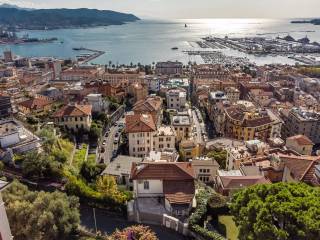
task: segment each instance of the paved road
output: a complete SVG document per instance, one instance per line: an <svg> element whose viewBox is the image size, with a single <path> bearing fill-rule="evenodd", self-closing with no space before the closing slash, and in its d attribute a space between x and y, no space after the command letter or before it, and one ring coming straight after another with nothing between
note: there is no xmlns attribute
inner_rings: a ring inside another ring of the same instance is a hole
<svg viewBox="0 0 320 240"><path fill-rule="evenodd" d="M100 231L104 233L109 234L113 232L117 229L122 229L132 225L136 225L136 223L129 222L124 218L117 216L112 215L102 210L96 209L95 213L97 222L97 227L98 231ZM189 239L169 229L159 226L149 225L151 228L157 235L160 240L184 240ZM81 217L81 224L89 229L95 229L94 221L93 212L92 208L86 207L80 209Z"/></svg>
<svg viewBox="0 0 320 240"><path fill-rule="evenodd" d="M104 153L100 153L100 159L103 158L105 164L109 164L112 158L112 154L114 150L118 150L119 144L114 144L114 142L115 136L118 131L119 127L118 126L119 123L124 123L124 118L119 118L121 119L117 121L117 126L112 126L109 130L109 132L108 137L104 137L103 140L104 143L105 141L105 145L101 145L100 150L102 147L106 150L105 151ZM120 133L119 134L120 136Z"/></svg>
<svg viewBox="0 0 320 240"><path fill-rule="evenodd" d="M195 135L196 133L196 139L197 143L203 143L202 131L200 123L195 110L192 110L192 113L194 125L196 129Z"/></svg>

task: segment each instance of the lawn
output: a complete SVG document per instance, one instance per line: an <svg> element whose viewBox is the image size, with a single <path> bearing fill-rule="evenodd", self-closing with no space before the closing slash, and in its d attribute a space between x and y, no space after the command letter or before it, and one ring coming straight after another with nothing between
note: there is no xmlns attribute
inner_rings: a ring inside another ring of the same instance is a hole
<svg viewBox="0 0 320 240"><path fill-rule="evenodd" d="M83 162L85 161L86 153L88 146L87 144L82 144L82 149L77 149L73 158L72 165L77 171L80 171L80 169L82 165Z"/></svg>
<svg viewBox="0 0 320 240"><path fill-rule="evenodd" d="M96 164L96 154L89 154L87 159L88 163L95 164Z"/></svg>
<svg viewBox="0 0 320 240"><path fill-rule="evenodd" d="M73 150L74 146L73 143L72 143L66 139L59 138L57 142L58 146L60 146L60 150L64 152L63 153L67 156L67 161L68 163L71 159L71 157Z"/></svg>
<svg viewBox="0 0 320 240"><path fill-rule="evenodd" d="M228 215L221 215L218 217L219 223L225 225L226 229L226 235L227 239L233 240L237 240L238 239L238 235L239 233L238 229L235 224L232 218L232 216Z"/></svg>

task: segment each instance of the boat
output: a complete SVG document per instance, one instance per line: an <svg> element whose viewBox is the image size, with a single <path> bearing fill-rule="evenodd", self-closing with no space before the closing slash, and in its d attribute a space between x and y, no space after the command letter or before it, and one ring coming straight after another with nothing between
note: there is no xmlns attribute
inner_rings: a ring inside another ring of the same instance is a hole
<svg viewBox="0 0 320 240"><path fill-rule="evenodd" d="M178 50L178 47L173 47L170 49L174 50Z"/></svg>
<svg viewBox="0 0 320 240"><path fill-rule="evenodd" d="M84 50L84 48L82 47L75 47L71 49L74 49L72 50L79 51Z"/></svg>

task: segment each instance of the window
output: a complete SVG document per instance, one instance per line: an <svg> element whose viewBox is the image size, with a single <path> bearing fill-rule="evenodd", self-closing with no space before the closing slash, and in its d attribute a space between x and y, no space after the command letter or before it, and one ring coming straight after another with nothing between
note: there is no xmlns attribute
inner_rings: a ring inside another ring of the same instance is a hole
<svg viewBox="0 0 320 240"><path fill-rule="evenodd" d="M144 181L144 190L149 190L149 181Z"/></svg>
<svg viewBox="0 0 320 240"><path fill-rule="evenodd" d="M133 152L135 152L135 147L133 147Z"/></svg>

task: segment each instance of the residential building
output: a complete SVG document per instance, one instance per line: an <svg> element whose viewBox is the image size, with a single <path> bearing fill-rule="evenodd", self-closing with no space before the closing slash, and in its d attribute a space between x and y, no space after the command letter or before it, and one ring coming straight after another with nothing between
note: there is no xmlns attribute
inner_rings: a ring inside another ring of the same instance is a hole
<svg viewBox="0 0 320 240"><path fill-rule="evenodd" d="M196 65L192 67L193 75L194 79L211 79L226 80L230 77L230 73L226 67L225 69L222 65L214 64L199 64L201 65Z"/></svg>
<svg viewBox="0 0 320 240"><path fill-rule="evenodd" d="M191 161L192 166L194 170L196 179L204 183L213 183L216 178L217 172L218 171L220 167L218 163L213 158L203 157L198 157L200 158L195 158L195 159Z"/></svg>
<svg viewBox="0 0 320 240"><path fill-rule="evenodd" d="M182 140L179 145L179 149L181 158L186 161L194 158L200 157L202 153L203 148L204 147L192 139L189 140Z"/></svg>
<svg viewBox="0 0 320 240"><path fill-rule="evenodd" d="M183 72L183 64L180 62L174 62L168 61L166 62L158 62L156 65L156 69L155 71L157 75L181 75Z"/></svg>
<svg viewBox="0 0 320 240"><path fill-rule="evenodd" d="M162 213L168 213L175 217L189 216L188 215L192 207L195 193L195 182L194 184L195 176L191 163L142 163L140 164L134 164L131 173L131 178L133 181L134 193L134 197L137 202L138 211L143 211L143 208L149 208L143 205L149 200L157 199L157 203L154 203L153 208L158 208L156 205L162 206L162 211L159 211L162 217Z"/></svg>
<svg viewBox="0 0 320 240"><path fill-rule="evenodd" d="M148 86L144 84L138 83L134 83L136 84L130 85L130 92L132 95L135 103L139 101L144 100L148 95Z"/></svg>
<svg viewBox="0 0 320 240"><path fill-rule="evenodd" d="M53 100L54 101L58 100L63 98L63 94L61 90L55 87L50 87L44 90L40 93L41 95Z"/></svg>
<svg viewBox="0 0 320 240"><path fill-rule="evenodd" d="M9 96L0 96L0 119L8 117L12 114L13 111L11 101L11 97Z"/></svg>
<svg viewBox="0 0 320 240"><path fill-rule="evenodd" d="M74 67L61 72L60 75L60 79L61 81L72 82L79 82L77 81L84 82L90 82L91 80L95 80L99 78L103 72L103 69L99 67L85 66L77 66L79 67Z"/></svg>
<svg viewBox="0 0 320 240"><path fill-rule="evenodd" d="M94 113L98 113L102 112L107 111L109 106L109 102L102 97L102 94L95 94L91 93L93 94L88 94L85 99L88 104L92 106L92 112Z"/></svg>
<svg viewBox="0 0 320 240"><path fill-rule="evenodd" d="M279 155L280 160L284 163L283 177L282 182L303 182L313 186L320 186L320 156L301 156L283 155Z"/></svg>
<svg viewBox="0 0 320 240"><path fill-rule="evenodd" d="M160 91L160 88L161 82L159 77L152 75L151 76L147 76L146 75L145 80L148 84L149 91L152 92L156 93Z"/></svg>
<svg viewBox="0 0 320 240"><path fill-rule="evenodd" d="M168 78L170 79L162 80L162 82L160 88L160 94L164 92L166 93L168 90L173 89L184 89L187 94L187 99L190 93L190 80L187 78Z"/></svg>
<svg viewBox="0 0 320 240"><path fill-rule="evenodd" d="M279 134L279 129L281 129L282 122L277 120L273 119L274 116L271 117L269 112L267 110L261 109L250 110L243 107L244 106L237 105L231 106L225 109L225 121L226 119L225 128L225 136L247 141L248 140L259 139L266 142L268 138L272 137L276 137L276 134Z"/></svg>
<svg viewBox="0 0 320 240"><path fill-rule="evenodd" d="M2 198L1 193L8 185L8 183L4 181L0 180L0 239L3 240L12 240L13 238L10 228L9 223L6 212L4 203Z"/></svg>
<svg viewBox="0 0 320 240"><path fill-rule="evenodd" d="M55 124L63 128L68 131L69 130L74 132L83 131L89 131L92 123L92 107L93 106L89 105L70 104L68 105L63 107L54 114L54 120Z"/></svg>
<svg viewBox="0 0 320 240"><path fill-rule="evenodd" d="M153 150L153 143L154 139L153 137L157 129L152 116L149 114L135 114L133 115L126 115L125 122L126 120L126 132L128 136L129 150L129 155L136 157L144 157L148 155L151 150Z"/></svg>
<svg viewBox="0 0 320 240"><path fill-rule="evenodd" d="M144 83L144 79L145 75L144 72L139 72L139 68L121 68L119 69L107 69L107 71L106 72L102 74L101 79L106 82L112 85L113 86L115 86L119 84L123 87L127 87L133 84L138 83Z"/></svg>
<svg viewBox="0 0 320 240"><path fill-rule="evenodd" d="M181 142L183 140L187 140L191 138L192 134L192 121L190 116L188 115L190 114L179 114L181 115L172 116L171 123L171 124L175 131L176 135L176 140L177 142Z"/></svg>
<svg viewBox="0 0 320 240"><path fill-rule="evenodd" d="M133 109L132 109L135 114L151 114L157 126L158 126L161 124L162 120L162 100L160 97L156 96L150 96L143 100L141 100L139 101L134 104Z"/></svg>
<svg viewBox="0 0 320 240"><path fill-rule="evenodd" d="M235 103L240 100L240 92L237 88L233 87L228 87L226 88L225 89L225 93L227 97L227 100L232 103Z"/></svg>
<svg viewBox="0 0 320 240"><path fill-rule="evenodd" d="M62 71L61 61L59 60L53 60L48 63L50 69L52 70L53 74L53 78L54 80L59 79Z"/></svg>
<svg viewBox="0 0 320 240"><path fill-rule="evenodd" d="M297 152L302 155L311 155L314 144L309 138L303 135L295 135L297 136L293 136L286 139L286 147L292 150Z"/></svg>
<svg viewBox="0 0 320 240"><path fill-rule="evenodd" d="M229 170L239 169L240 168L240 164L243 162L249 161L250 159L264 155L264 152L270 148L268 144L259 140L251 140L249 141L243 142L243 144L230 147L227 148L227 153L226 168Z"/></svg>
<svg viewBox="0 0 320 240"><path fill-rule="evenodd" d="M181 111L186 110L187 96L185 90L179 89L171 89L166 92L167 107L169 109L176 109L177 111Z"/></svg>
<svg viewBox="0 0 320 240"><path fill-rule="evenodd" d="M146 162L177 162L179 157L179 153L175 150L177 149L165 149L161 151L150 151L149 156L145 157L143 161Z"/></svg>
<svg viewBox="0 0 320 240"><path fill-rule="evenodd" d="M0 120L0 148L5 149L11 149L13 153L22 153L33 150L37 150L40 146L40 139L32 133L25 128L18 121L11 119L3 119L5 120Z"/></svg>
<svg viewBox="0 0 320 240"><path fill-rule="evenodd" d="M216 189L220 194L231 197L235 192L243 188L258 184L270 184L271 182L263 176L259 175L255 176L244 176L241 172L240 170L229 171L219 170L217 172L216 185Z"/></svg>
<svg viewBox="0 0 320 240"><path fill-rule="evenodd" d="M153 150L155 151L174 150L175 150L175 145L176 135L174 130L173 127L169 126L160 126L155 132L153 136Z"/></svg>
<svg viewBox="0 0 320 240"><path fill-rule="evenodd" d="M24 114L36 113L37 114L46 112L50 110L51 110L52 104L53 102L47 98L45 97L41 97L37 96L39 97L34 98L18 103L17 106L19 111Z"/></svg>
<svg viewBox="0 0 320 240"><path fill-rule="evenodd" d="M133 190L133 185L131 181L130 183L130 175L133 163L134 164L139 164L143 159L141 158L129 156L119 155L108 164L106 168L103 172L102 175L107 175L115 177L117 184L122 185L124 185L131 190Z"/></svg>
<svg viewBox="0 0 320 240"><path fill-rule="evenodd" d="M280 110L281 117L284 122L282 129L282 138L285 139L292 136L299 135L303 135L309 138L313 143L318 144L320 143L320 113L312 110L307 110L300 108L294 108L290 110Z"/></svg>
<svg viewBox="0 0 320 240"><path fill-rule="evenodd" d="M13 62L14 58L14 56L11 50L8 50L3 52L4 58L5 63Z"/></svg>

